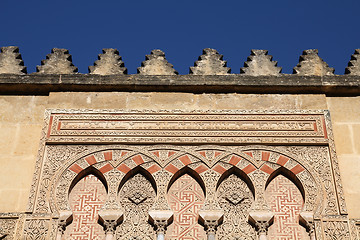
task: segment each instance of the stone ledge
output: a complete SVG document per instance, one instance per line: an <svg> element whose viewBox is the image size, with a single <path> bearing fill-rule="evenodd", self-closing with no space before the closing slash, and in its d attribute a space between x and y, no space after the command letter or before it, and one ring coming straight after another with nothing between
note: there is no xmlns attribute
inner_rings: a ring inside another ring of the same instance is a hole
<svg viewBox="0 0 360 240"><path fill-rule="evenodd" d="M303 76L288 74L281 74L277 76L250 76L242 74L216 75L111 75L77 74L30 74L26 75L14 74L0 74L0 93L9 95L18 94L41 95L47 95L51 92L67 91L90 92L88 91L97 92L122 91L133 92L179 92L202 93L250 93L313 94L325 94L333 96L353 96L360 95L360 76L343 75L325 76Z"/></svg>

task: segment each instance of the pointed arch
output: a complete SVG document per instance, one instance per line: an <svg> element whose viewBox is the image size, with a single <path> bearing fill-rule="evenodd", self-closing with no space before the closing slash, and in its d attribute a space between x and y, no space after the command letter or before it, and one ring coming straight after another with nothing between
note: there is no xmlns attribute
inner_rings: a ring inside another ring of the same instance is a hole
<svg viewBox="0 0 360 240"><path fill-rule="evenodd" d="M240 179L246 183L250 190L254 198L255 198L255 188L251 180L247 174L242 170L234 166L222 174L218 181L216 186L216 190L217 190L221 183L226 179L233 174L240 178Z"/></svg>
<svg viewBox="0 0 360 240"><path fill-rule="evenodd" d="M126 173L126 174L122 179L119 184L118 188L118 192L119 192L126 182L133 177L138 174L140 174L151 183L151 185L156 193L157 193L157 189L156 182L151 173L146 170L142 167L141 166L137 166Z"/></svg>
<svg viewBox="0 0 360 240"><path fill-rule="evenodd" d="M276 240L286 238L286 239L297 240L309 239L305 228L301 226L299 221L300 213L303 209L305 204L305 192L300 181L296 178L295 174L283 167L282 166L270 175L266 183L265 198L267 203L274 215L274 219L273 224L269 227L268 236L269 240Z"/></svg>
<svg viewBox="0 0 360 240"><path fill-rule="evenodd" d="M71 183L68 191L68 195L70 194L72 190L78 182L79 182L84 178L89 175L93 175L99 179L102 183L104 186L106 190L107 193L108 191L108 187L106 179L104 175L97 169L92 166L91 166L87 168L78 173Z"/></svg>
<svg viewBox="0 0 360 240"><path fill-rule="evenodd" d="M194 170L190 168L187 166L186 166L179 170L173 175L168 184L167 191L168 192L171 187L177 179L178 179L184 175L187 174L193 178L200 186L203 191L203 192L206 197L206 191L205 184L203 180L199 174Z"/></svg>
<svg viewBox="0 0 360 240"><path fill-rule="evenodd" d="M104 177L100 171L92 167L89 167L78 174L73 180L69 188L68 201L72 212L73 222L66 228L65 235L66 239L86 239L105 238L105 233L102 228L98 223L98 212L105 203L107 195L107 185Z"/></svg>
<svg viewBox="0 0 360 240"><path fill-rule="evenodd" d="M289 170L284 167L281 167L271 173L267 180L265 185L265 189L267 189L268 185L277 177L280 175L282 175L293 183L294 183L300 192L305 203L305 190L301 182L293 172Z"/></svg>

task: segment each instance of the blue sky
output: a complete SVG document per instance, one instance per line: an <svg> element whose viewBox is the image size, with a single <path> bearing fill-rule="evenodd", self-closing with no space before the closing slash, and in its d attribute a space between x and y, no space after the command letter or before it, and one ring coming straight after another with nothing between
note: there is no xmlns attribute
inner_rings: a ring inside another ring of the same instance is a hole
<svg viewBox="0 0 360 240"><path fill-rule="evenodd" d="M292 0L250 0L246 1L236 0L209 1L184 0L176 1L172 0L162 1L158 0L144 1L119 0L115 1L68 0L56 1L0 0L0 46L18 45L24 61L29 73L35 72L35 68L54 47L69 49L74 65L78 67L80 73L88 73L88 65L92 65L103 48L115 48L119 50L129 74L134 74L147 54L153 49L163 49L168 60L180 74L188 74L190 68L201 54L203 48L215 48L223 55L233 73L239 73L251 49L267 49L282 68L284 73L292 73L292 68L296 65L303 50L313 48L319 49L319 54L330 66L335 68L337 74L343 74L354 48L360 48L359 14L360 0L311 0L296 1Z"/></svg>

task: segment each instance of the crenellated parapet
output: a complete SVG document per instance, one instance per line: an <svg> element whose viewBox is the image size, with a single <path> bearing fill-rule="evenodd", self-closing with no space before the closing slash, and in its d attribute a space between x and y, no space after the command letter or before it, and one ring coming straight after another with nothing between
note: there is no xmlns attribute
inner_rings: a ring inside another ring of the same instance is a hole
<svg viewBox="0 0 360 240"><path fill-rule="evenodd" d="M207 48L203 50L203 55L199 56L198 61L194 62L194 67L190 67L190 74L199 75L226 75L230 73L231 69L227 67L227 62L223 60L223 55L221 55L214 49Z"/></svg>
<svg viewBox="0 0 360 240"><path fill-rule="evenodd" d="M20 53L19 52L19 48L15 46L9 46L7 47L3 47L1 48L0 57L0 74L6 73L11 74L23 74L27 73L26 68L23 61Z"/></svg>
<svg viewBox="0 0 360 240"><path fill-rule="evenodd" d="M46 55L46 59L41 61L41 66L37 66L37 72L40 74L72 74L77 72L79 70L72 63L72 58L67 49L53 48L51 52L51 54Z"/></svg>
<svg viewBox="0 0 360 240"><path fill-rule="evenodd" d="M239 73L231 74L227 62L223 60L223 56L214 49L206 48L190 70L190 74L180 75L167 60L163 51L159 50L152 50L137 70L137 74L128 75L123 61L117 50L111 48L103 49L103 53L99 55L93 66L89 66L89 74L77 74L77 68L73 64L68 50L56 48L52 49L52 53L47 55L41 66L37 66L37 73L27 74L18 47L2 47L0 55L0 92L9 94L47 94L52 91L143 91L148 92L159 91L203 93L233 92L242 93L279 93L292 94L296 93L309 94L349 95L356 96L360 95L360 49L356 49L352 56L344 75L334 75L334 68L329 67L327 63L320 58L316 49L305 50L301 56L299 61L292 74L285 74L281 73L282 68L277 66L277 61L273 61L267 50L251 50L251 54L247 59Z"/></svg>
<svg viewBox="0 0 360 240"><path fill-rule="evenodd" d="M127 74L127 69L126 69L123 61L121 56L119 56L119 53L117 49L107 48L102 50L103 53L98 55L98 59L99 60L95 61L94 66L89 66L89 73L91 74L108 75L123 74Z"/></svg>
<svg viewBox="0 0 360 240"><path fill-rule="evenodd" d="M351 56L351 60L349 61L348 66L345 70L345 74L354 75L360 75L360 49L356 49L354 54Z"/></svg>
<svg viewBox="0 0 360 240"><path fill-rule="evenodd" d="M255 76L274 75L278 75L280 74L282 69L281 67L277 67L277 62L272 60L273 56L269 55L267 50L253 50L255 49L251 50L251 54L248 58L246 62L244 63L244 67L240 69L240 73L243 73L247 75Z"/></svg>
<svg viewBox="0 0 360 240"><path fill-rule="evenodd" d="M334 75L335 68L330 68L326 62L318 56L318 50L316 49L308 49L310 50L305 50L301 56L300 55L299 63L294 69L293 73L296 74L307 76L317 76Z"/></svg>
<svg viewBox="0 0 360 240"><path fill-rule="evenodd" d="M150 55L146 55L146 60L142 62L141 67L138 68L138 74L145 75L177 75L178 73L174 68L173 70L173 65L168 62L165 57L165 53L162 51L158 49L154 50L152 50Z"/></svg>

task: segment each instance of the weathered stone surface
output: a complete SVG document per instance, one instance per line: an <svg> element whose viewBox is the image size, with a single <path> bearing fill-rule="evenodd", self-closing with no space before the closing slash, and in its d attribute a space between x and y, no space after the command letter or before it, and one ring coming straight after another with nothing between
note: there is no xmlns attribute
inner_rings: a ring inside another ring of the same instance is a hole
<svg viewBox="0 0 360 240"><path fill-rule="evenodd" d="M199 75L226 75L230 73L231 69L227 67L226 68L227 62L223 60L223 55L220 55L215 49L207 48L203 50L203 55L199 56L198 61L194 62L194 67L190 67L190 74Z"/></svg>
<svg viewBox="0 0 360 240"><path fill-rule="evenodd" d="M309 76L312 75L319 76L330 75L334 75L334 68L330 68L326 62L318 56L318 50L316 49L308 49L310 50L305 50L301 56L300 55L298 66L294 67L293 72L294 74L305 75Z"/></svg>
<svg viewBox="0 0 360 240"><path fill-rule="evenodd" d="M248 60L244 63L244 67L240 69L240 73L243 73L247 75L257 76L270 75L278 75L280 74L282 69L281 67L277 67L277 62L272 60L273 56L269 55L267 50L257 50L253 49L252 51L251 49L251 55L246 59Z"/></svg>
<svg viewBox="0 0 360 240"><path fill-rule="evenodd" d="M107 48L102 50L103 54L99 54L98 56L98 60L94 62L94 66L89 66L89 73L91 74L108 75L123 74L127 74L127 68L124 67L124 63L121 56L119 56L119 53L117 49Z"/></svg>
<svg viewBox="0 0 360 240"><path fill-rule="evenodd" d="M360 75L360 49L355 49L355 51L353 55L351 56L351 60L349 61L348 66L345 70L345 74L356 75Z"/></svg>
<svg viewBox="0 0 360 240"><path fill-rule="evenodd" d="M137 68L138 74L145 75L177 75L178 73L174 68L173 70L173 65L168 62L165 57L165 53L162 51L158 49L154 50L152 50L150 55L146 55L146 60L142 62L141 67Z"/></svg>
<svg viewBox="0 0 360 240"><path fill-rule="evenodd" d="M72 64L72 60L71 55L70 55L68 50L66 49L53 48L50 54L47 55L45 60L42 60L41 65L42 66L37 66L37 72L41 74L72 74L78 71L77 67L76 67Z"/></svg>
<svg viewBox="0 0 360 240"><path fill-rule="evenodd" d="M6 47L1 47L0 58L0 74L4 73L17 74L22 74L27 73L26 68L23 61L20 53L19 52L19 48L15 46L10 46Z"/></svg>

